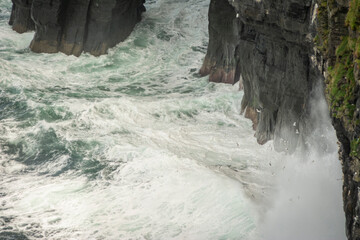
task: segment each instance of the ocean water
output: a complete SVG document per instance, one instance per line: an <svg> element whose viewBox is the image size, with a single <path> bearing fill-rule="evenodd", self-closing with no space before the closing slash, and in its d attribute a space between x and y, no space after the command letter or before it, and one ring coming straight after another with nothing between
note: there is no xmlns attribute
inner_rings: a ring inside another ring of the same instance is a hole
<svg viewBox="0 0 360 240"><path fill-rule="evenodd" d="M0 239L100 239L165 239L191 239L297 240L344 240L344 223L341 199L341 167L337 157L336 139L325 110L326 106L322 99L313 100L318 111L314 115L319 123L319 129L309 141L323 143L293 156L275 152L271 142L263 146L257 145L251 122L240 115L240 105L243 94L237 86L209 83L207 78L200 78L197 73L205 55L208 41L207 28L208 0L166 0L148 1L143 20L128 39L109 51L108 55L97 57L85 54L78 58L61 54L36 54L27 49L34 33L16 34L7 23L11 8L11 0L0 0Z"/></svg>

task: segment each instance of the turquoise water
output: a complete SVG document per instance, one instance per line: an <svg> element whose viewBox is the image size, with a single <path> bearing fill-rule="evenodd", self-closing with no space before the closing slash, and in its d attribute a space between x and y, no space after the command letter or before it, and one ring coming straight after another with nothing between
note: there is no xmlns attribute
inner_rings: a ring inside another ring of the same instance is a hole
<svg viewBox="0 0 360 240"><path fill-rule="evenodd" d="M309 166L286 166L289 156L273 152L271 143L261 147L256 143L250 121L239 114L242 95L237 86L209 83L207 78L200 78L197 73L207 49L207 17L208 1L198 0L177 1L173 0L148 1L143 20L128 39L109 51L108 55L96 57L85 54L78 58L61 54L34 54L27 49L34 33L16 34L7 24L11 7L11 1L0 0L0 175L0 229L4 234L10 232L22 233L30 239L252 239L271 239L274 232L281 232L282 223L277 224L277 216L283 217L277 210L276 204L289 198L281 192L298 195L286 190L292 186L277 183L288 174L280 175L285 168L307 171ZM314 187L329 189L329 193L319 197L322 204L328 196L336 200L329 202L331 216L341 215L341 183L333 177L327 184ZM333 217L324 222L320 212L318 224L323 225L330 236L343 236L341 223ZM320 179L341 175L333 140L329 167ZM309 187L300 186L305 192L300 193L306 195ZM314 235L324 236L323 231ZM319 160L319 166L324 167L323 162Z"/></svg>

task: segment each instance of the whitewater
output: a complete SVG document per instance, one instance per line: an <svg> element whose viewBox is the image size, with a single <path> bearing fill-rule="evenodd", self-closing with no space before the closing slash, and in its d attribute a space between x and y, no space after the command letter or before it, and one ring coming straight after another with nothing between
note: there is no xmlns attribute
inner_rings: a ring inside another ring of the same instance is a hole
<svg viewBox="0 0 360 240"><path fill-rule="evenodd" d="M280 240L338 240L345 239L341 192L342 181L341 165L338 159L335 133L330 123L323 98L314 99L314 117L320 126L309 139L309 150L291 155L275 152L271 142L262 146L257 144L251 122L239 113L243 94L237 86L211 83L197 74L206 53L208 38L208 0L167 0L147 1L143 20L128 39L110 50L106 56L94 57L86 53L78 58L61 54L33 54L28 47L34 33L16 34L7 23L11 9L11 0L0 0L0 239L87 239L134 239L159 240L176 239L205 240L209 239Z"/></svg>

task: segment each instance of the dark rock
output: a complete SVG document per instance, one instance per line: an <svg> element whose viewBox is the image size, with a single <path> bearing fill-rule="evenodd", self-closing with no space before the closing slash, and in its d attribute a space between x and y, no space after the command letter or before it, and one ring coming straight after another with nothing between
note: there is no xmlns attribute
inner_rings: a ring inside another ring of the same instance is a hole
<svg viewBox="0 0 360 240"><path fill-rule="evenodd" d="M199 73L203 76L210 75L209 80L213 82L218 82L234 84L239 81L240 75L236 73L236 69L237 61L235 57L235 52L239 41L238 32L238 25L236 19L236 13L234 8L227 1L221 0L214 0L210 2L209 15L209 36L210 34L208 50L202 67Z"/></svg>
<svg viewBox="0 0 360 240"><path fill-rule="evenodd" d="M360 70L359 65L360 13L358 0L313 1L309 0L276 1L231 0L227 1L212 0L209 13L209 42L208 51L200 74L210 74L210 81L233 83L241 76L244 93L242 104L242 112L253 121L257 139L260 145L273 138L276 150L293 152L297 146L305 146L304 141L314 127L310 120L311 105L309 101L313 95L314 87L320 82L326 86L327 97L333 122L340 145L339 155L343 165L344 180L343 191L344 209L346 217L346 232L348 239L360 240Z"/></svg>
<svg viewBox="0 0 360 240"><path fill-rule="evenodd" d="M20 4L21 0L14 0L13 9L13 13L9 22L17 32L23 31L24 28L23 19L30 19L30 21L35 27L35 35L30 45L32 51L40 53L51 53L62 52L66 54L78 56L84 51L96 56L106 53L108 49L127 38L135 26L141 19L141 15L145 10L144 5L144 0L106 0L102 1L96 0L56 0L50 1L42 0L24 1L28 5ZM31 13L32 20L29 18Z"/></svg>
<svg viewBox="0 0 360 240"><path fill-rule="evenodd" d="M60 46L58 50L68 55L73 55L78 56L82 53L85 39L86 29L87 31L88 12L90 0L73 0L69 2L65 14L63 22L63 32L61 37L61 41Z"/></svg>
<svg viewBox="0 0 360 240"><path fill-rule="evenodd" d="M84 51L89 52L94 55L100 55L106 53L107 49L114 46L119 42L125 40L127 36L129 36L136 24L141 18L141 14L145 9L143 5L144 1L142 0L104 0L100 4L96 1L91 1L88 15L87 38L85 42Z"/></svg>
<svg viewBox="0 0 360 240"><path fill-rule="evenodd" d="M304 133L299 131L299 127L305 124L308 107L309 94L315 84L321 77L321 72L317 70L312 62L312 56L315 55L311 38L316 34L312 21L315 4L310 1L264 1L242 0L231 1L211 0L209 15L209 32L210 36L208 50L204 63L200 71L202 75L210 74L209 80L215 82L236 83L242 75L242 84L244 88L244 96L242 104L242 111L246 113L246 117L253 119L258 142L262 144L274 138L276 150L293 152L298 144Z"/></svg>
<svg viewBox="0 0 360 240"><path fill-rule="evenodd" d="M11 15L9 22L10 25L12 25L13 30L19 33L23 33L29 31L34 30L34 23L31 18L31 11L30 13L31 8L32 0L12 0L13 4Z"/></svg>
<svg viewBox="0 0 360 240"><path fill-rule="evenodd" d="M34 38L30 45L31 50L38 53L55 53L59 51L58 47L60 42L62 31L62 24L61 17L64 16L66 7L65 4L67 2L60 0L55 0L51 1L45 0L33 0L32 9L32 17L34 21L36 26L36 30Z"/></svg>

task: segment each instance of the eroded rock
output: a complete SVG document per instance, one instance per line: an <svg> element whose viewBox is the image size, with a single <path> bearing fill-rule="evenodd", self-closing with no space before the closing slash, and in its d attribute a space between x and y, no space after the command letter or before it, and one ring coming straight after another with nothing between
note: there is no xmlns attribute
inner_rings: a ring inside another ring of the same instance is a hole
<svg viewBox="0 0 360 240"><path fill-rule="evenodd" d="M144 0L55 0L51 1L43 0L34 0L30 1L14 0L12 14L9 23L13 25L13 29L19 32L23 32L34 29L35 24L35 35L30 45L32 51L40 53L51 53L62 52L66 54L78 56L84 51L96 56L106 53L108 49L114 46L128 37L137 23L141 20L141 15L145 10L144 5Z"/></svg>
<svg viewBox="0 0 360 240"><path fill-rule="evenodd" d="M304 133L299 130L305 123L306 114L309 110L308 105L309 95L313 87L321 78L321 73L312 62L312 58L315 54L313 48L312 39L315 35L313 20L315 5L312 1L293 1L289 2L277 1L264 1L242 0L231 1L211 0L209 15L209 32L210 36L208 50L204 63L200 71L202 75L210 74L210 81L235 84L239 79L241 74L243 80L244 96L242 104L242 111L253 120L258 141L260 145L274 138L276 150L293 152L298 144Z"/></svg>
<svg viewBox="0 0 360 240"><path fill-rule="evenodd" d="M12 10L11 17L8 24L12 25L13 30L19 33L23 33L29 31L31 31L35 29L35 27L34 23L31 18L31 10L32 0L12 0L13 4Z"/></svg>

